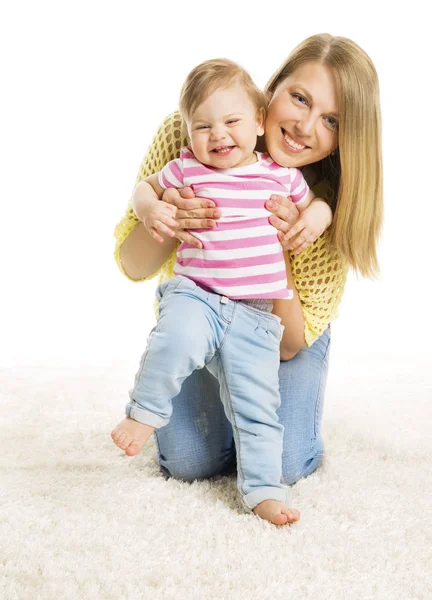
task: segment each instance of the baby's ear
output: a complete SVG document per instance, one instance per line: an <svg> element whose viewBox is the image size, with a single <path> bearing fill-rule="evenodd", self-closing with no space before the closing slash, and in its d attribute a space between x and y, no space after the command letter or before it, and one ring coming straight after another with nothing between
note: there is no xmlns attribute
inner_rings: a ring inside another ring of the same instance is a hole
<svg viewBox="0 0 432 600"><path fill-rule="evenodd" d="M262 107L258 110L257 115L257 135L261 137L264 133L264 129L265 123L266 113L265 109Z"/></svg>

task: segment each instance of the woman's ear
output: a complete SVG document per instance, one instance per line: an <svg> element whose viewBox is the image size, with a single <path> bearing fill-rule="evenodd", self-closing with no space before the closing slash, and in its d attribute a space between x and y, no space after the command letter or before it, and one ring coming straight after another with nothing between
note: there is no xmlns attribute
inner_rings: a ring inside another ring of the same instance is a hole
<svg viewBox="0 0 432 600"><path fill-rule="evenodd" d="M266 113L265 109L262 106L257 113L257 134L258 136L262 136L264 134L264 130Z"/></svg>

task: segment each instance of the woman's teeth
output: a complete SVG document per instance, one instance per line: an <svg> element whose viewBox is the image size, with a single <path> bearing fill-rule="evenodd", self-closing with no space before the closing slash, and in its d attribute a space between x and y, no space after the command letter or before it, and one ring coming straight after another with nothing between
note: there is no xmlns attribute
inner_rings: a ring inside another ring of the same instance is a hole
<svg viewBox="0 0 432 600"><path fill-rule="evenodd" d="M284 138L287 144L294 149L299 150L306 148L306 146L296 143L285 131L284 134Z"/></svg>

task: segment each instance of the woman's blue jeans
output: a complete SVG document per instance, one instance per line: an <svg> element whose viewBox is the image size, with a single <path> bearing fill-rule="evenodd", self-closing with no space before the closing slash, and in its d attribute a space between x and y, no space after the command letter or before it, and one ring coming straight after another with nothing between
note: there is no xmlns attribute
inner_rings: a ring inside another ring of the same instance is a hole
<svg viewBox="0 0 432 600"><path fill-rule="evenodd" d="M219 382L206 368L194 372L184 381L180 392L172 401L173 410L169 424L155 431L160 466L165 475L186 481L191 481L230 472L235 466L235 448L232 428L225 415L219 392ZM277 410L279 421L284 427L282 462L282 483L290 485L314 472L322 460L324 450L321 429L324 394L327 376L330 341L330 326L311 347L305 347L293 359L280 363L279 374L280 406Z"/></svg>

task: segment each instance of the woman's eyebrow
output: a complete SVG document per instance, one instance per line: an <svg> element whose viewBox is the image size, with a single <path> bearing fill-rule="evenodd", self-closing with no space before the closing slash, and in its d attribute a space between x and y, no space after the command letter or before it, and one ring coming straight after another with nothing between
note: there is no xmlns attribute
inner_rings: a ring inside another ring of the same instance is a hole
<svg viewBox="0 0 432 600"><path fill-rule="evenodd" d="M290 91L296 93L300 93L305 96L307 100L309 100L313 99L313 97L311 93L302 85L297 83L294 83L291 88Z"/></svg>
<svg viewBox="0 0 432 600"><path fill-rule="evenodd" d="M313 100L313 96L305 87L300 84L296 84L294 87L299 90L300 90L303 95L309 100ZM339 118L339 113L336 111L324 111L324 115L325 114L332 117Z"/></svg>

